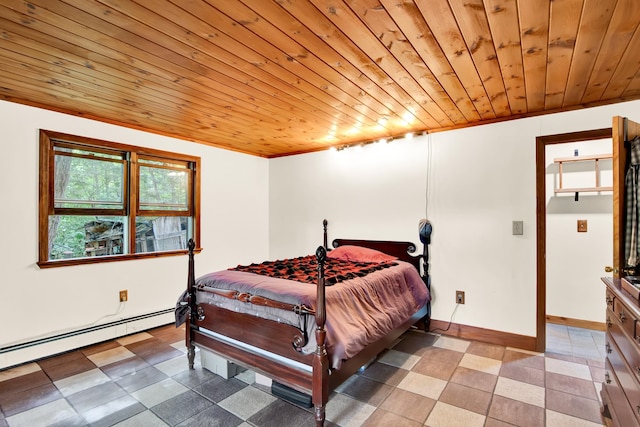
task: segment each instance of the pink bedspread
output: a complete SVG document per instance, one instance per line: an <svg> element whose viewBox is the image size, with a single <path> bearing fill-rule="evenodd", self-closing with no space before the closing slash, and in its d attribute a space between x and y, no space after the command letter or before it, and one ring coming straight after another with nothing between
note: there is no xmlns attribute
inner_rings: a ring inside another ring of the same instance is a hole
<svg viewBox="0 0 640 427"><path fill-rule="evenodd" d="M414 267L408 263L397 260L397 265L371 273L366 276L347 280L325 288L326 292L326 315L327 349L331 364L333 369L339 369L343 361L352 357L369 344L374 342L405 322L431 299L422 279ZM269 277L238 271L225 270L205 275L197 279L196 284L219 289L232 289L292 304L306 305L315 309L316 303L316 285ZM286 323L302 328L304 319L294 313L265 307L261 307L217 296L207 292L198 292L196 297L199 303L206 302L236 311L253 314L259 317ZM313 316L307 316L306 322L310 341L303 349L303 353L312 353L316 347L314 331L316 322Z"/></svg>

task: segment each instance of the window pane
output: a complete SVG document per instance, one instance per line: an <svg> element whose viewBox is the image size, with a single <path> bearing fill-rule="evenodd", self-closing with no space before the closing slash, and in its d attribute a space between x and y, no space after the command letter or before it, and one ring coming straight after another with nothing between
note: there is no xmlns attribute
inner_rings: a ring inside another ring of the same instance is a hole
<svg viewBox="0 0 640 427"><path fill-rule="evenodd" d="M147 210L188 211L189 177L190 171L182 169L141 165L139 169L139 210Z"/></svg>
<svg viewBox="0 0 640 427"><path fill-rule="evenodd" d="M51 245L49 252L49 260L73 258L79 258L109 255L116 255L126 253L126 238L123 225L126 221L126 217L104 217L86 216L52 215L49 219L49 241Z"/></svg>
<svg viewBox="0 0 640 427"><path fill-rule="evenodd" d="M123 197L124 163L118 159L106 159L102 153L96 153L97 156L74 153L74 155L62 154L61 150L56 150L55 160L54 193L54 208L63 208L106 209L124 209Z"/></svg>
<svg viewBox="0 0 640 427"><path fill-rule="evenodd" d="M147 252L155 252L186 249L188 239L192 237L192 217L172 217L138 217L136 220L136 253Z"/></svg>

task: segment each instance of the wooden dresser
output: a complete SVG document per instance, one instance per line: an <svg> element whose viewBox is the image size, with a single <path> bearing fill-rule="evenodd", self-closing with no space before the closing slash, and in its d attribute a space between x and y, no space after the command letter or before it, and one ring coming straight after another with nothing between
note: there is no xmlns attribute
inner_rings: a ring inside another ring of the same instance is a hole
<svg viewBox="0 0 640 427"><path fill-rule="evenodd" d="M614 425L623 427L640 426L640 306L636 298L623 289L621 279L603 278L606 288L606 301L607 305L606 318L607 327L606 340L606 346L607 356L605 362L606 373L601 393L603 404L603 413L612 419Z"/></svg>

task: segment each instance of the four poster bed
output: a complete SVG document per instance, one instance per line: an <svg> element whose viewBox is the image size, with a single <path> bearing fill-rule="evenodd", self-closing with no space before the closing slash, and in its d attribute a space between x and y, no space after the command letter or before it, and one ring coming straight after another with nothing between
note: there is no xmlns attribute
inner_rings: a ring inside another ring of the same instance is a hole
<svg viewBox="0 0 640 427"><path fill-rule="evenodd" d="M334 250L327 249L327 224L324 220L324 245L319 247L313 256L250 265L194 277L194 243L189 241L189 262L187 290L176 309L176 325L186 320L186 337L189 365L193 369L196 346L263 375L293 390L311 396L317 426L322 426L325 419L325 408L330 392L373 359L413 325L421 321L428 328L430 301L426 244L422 255L410 255L417 249L413 243L407 242L337 239L333 241Z"/></svg>

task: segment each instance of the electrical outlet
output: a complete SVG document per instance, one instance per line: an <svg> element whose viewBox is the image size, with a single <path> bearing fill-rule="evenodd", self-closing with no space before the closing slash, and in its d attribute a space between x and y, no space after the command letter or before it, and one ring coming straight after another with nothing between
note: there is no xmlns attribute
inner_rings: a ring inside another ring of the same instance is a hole
<svg viewBox="0 0 640 427"><path fill-rule="evenodd" d="M123 290L119 291L119 298L120 302L124 302L128 301L128 291L126 290Z"/></svg>
<svg viewBox="0 0 640 427"><path fill-rule="evenodd" d="M465 304L465 292L463 291L456 291L456 303L459 304Z"/></svg>

